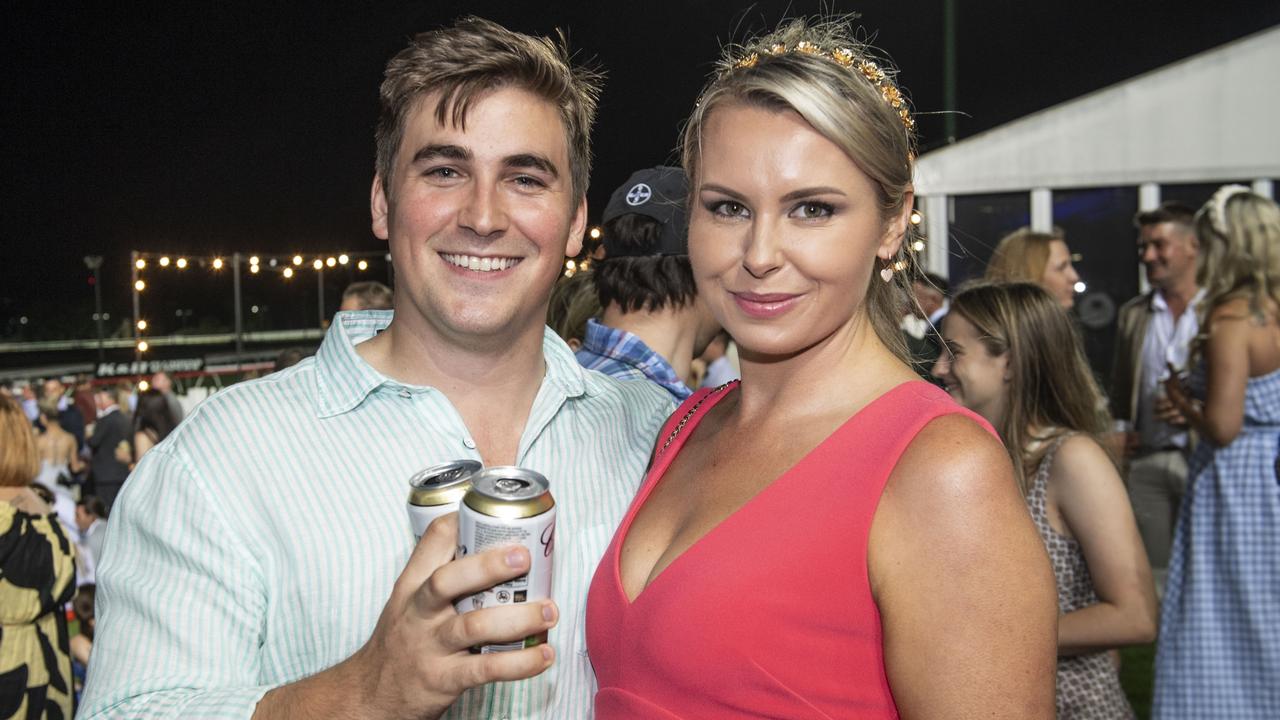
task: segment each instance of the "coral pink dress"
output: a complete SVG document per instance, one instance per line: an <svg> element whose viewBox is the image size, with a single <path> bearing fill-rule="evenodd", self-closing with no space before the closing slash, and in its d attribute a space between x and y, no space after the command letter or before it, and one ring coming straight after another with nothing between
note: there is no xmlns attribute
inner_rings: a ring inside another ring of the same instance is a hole
<svg viewBox="0 0 1280 720"><path fill-rule="evenodd" d="M870 526L886 480L910 441L932 418L955 413L967 414L990 431L989 425L928 382L907 382L886 392L849 419L818 446L664 569L632 602L625 595L619 575L619 550L636 514L706 412L737 386L694 393L674 415L664 430L664 440L697 402L702 402L670 444L656 456L654 466L603 557L589 589L586 630L589 653L597 675L596 716L599 720L627 718L898 718L884 668L881 621L868 581L867 545Z"/></svg>

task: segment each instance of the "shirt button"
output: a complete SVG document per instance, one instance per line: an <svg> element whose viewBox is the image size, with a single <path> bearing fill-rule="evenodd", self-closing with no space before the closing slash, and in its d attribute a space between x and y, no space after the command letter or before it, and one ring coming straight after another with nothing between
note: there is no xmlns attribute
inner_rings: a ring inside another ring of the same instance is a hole
<svg viewBox="0 0 1280 720"><path fill-rule="evenodd" d="M463 440L463 445L469 449L475 449L477 446L475 442L472 438L468 437Z"/></svg>
<svg viewBox="0 0 1280 720"><path fill-rule="evenodd" d="M401 389L398 394L402 398L407 399L411 397L411 392L406 389Z"/></svg>

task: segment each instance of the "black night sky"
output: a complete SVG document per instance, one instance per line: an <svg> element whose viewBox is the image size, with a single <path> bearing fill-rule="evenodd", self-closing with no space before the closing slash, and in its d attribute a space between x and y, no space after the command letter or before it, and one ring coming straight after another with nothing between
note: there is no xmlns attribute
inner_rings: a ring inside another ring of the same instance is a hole
<svg viewBox="0 0 1280 720"><path fill-rule="evenodd" d="M544 34L563 26L581 59L593 58L609 75L595 133L595 170L589 199L594 221L613 188L635 168L671 161L678 129L722 44L774 25L781 17L832 8L857 13L877 45L894 58L918 113L943 108L943 0L839 2L657 2L506 3L474 2L200 3L8 3L2 24L4 175L0 203L0 340L92 337L93 292L81 257L103 254L104 305L115 321L129 316L129 250L201 254L318 252L380 249L369 230L368 200L377 91L384 63L410 35L465 14L480 14L522 31ZM962 138L1280 23L1280 3L1237 0L1214 2L1049 2L957 0L959 134ZM157 282L153 309L189 306L229 322L230 283L194 271L183 282ZM316 311L314 279L271 301ZM921 146L926 151L942 142L942 119L920 116ZM304 310L278 310L281 325L307 323Z"/></svg>

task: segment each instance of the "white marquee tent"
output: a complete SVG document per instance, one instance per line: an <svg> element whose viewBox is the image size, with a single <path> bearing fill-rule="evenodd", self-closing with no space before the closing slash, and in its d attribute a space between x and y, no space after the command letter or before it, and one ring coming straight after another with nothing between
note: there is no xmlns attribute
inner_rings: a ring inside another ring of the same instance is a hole
<svg viewBox="0 0 1280 720"><path fill-rule="evenodd" d="M1031 226L1047 230L1053 223L1053 189L1138 186L1139 209L1152 209L1160 203L1160 183L1212 182L1251 179L1258 193L1273 195L1272 181L1280 175L1280 27L1275 27L1029 116L919 157L915 186L925 215L928 243L924 264L935 273L947 274L950 196L1024 191L1030 195Z"/></svg>

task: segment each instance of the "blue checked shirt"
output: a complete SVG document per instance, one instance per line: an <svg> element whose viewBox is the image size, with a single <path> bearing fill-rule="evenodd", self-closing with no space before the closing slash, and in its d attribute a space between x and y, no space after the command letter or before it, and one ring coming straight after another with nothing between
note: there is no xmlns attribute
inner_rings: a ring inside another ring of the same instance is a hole
<svg viewBox="0 0 1280 720"><path fill-rule="evenodd" d="M682 401L692 393L665 358L651 349L637 336L629 332L609 327L593 319L589 318L582 346L576 352L577 361L585 368L598 371L622 381L648 380L662 387L678 401Z"/></svg>
<svg viewBox="0 0 1280 720"><path fill-rule="evenodd" d="M145 456L127 482L110 517L98 580L96 641L80 718L248 718L266 691L321 671L349 657L366 642L415 543L406 508L409 478L416 470L447 460L481 457L455 408L434 388L405 385L380 374L360 358L352 347L387 326L391 312L339 313L316 356L271 376L229 387L203 403L172 435ZM590 716L595 685L584 642L585 598L591 575L637 488L661 424L674 406L669 396L646 383L622 383L581 369L565 344L548 329L542 345L547 369L519 444L518 464L548 476L559 509L553 591L562 619L549 636L558 653L553 667L534 679L486 686L464 693L446 718L578 718Z"/></svg>

